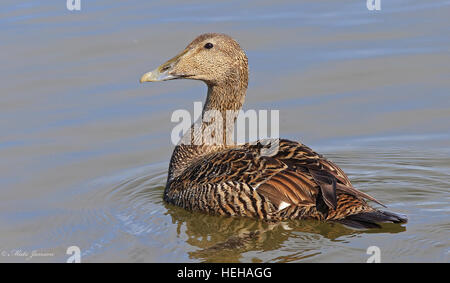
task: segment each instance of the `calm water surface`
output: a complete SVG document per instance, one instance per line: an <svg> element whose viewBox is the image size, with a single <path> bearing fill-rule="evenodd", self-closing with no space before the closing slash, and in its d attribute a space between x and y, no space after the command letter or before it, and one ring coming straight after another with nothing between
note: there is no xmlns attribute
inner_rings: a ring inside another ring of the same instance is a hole
<svg viewBox="0 0 450 283"><path fill-rule="evenodd" d="M375 245L381 248L381 260L385 262L450 262L450 256L450 11L450 1L382 1L382 11L372 12L367 10L365 1L229 1L217 3L209 1L122 1L82 1L81 12L68 12L64 1L7 1L2 2L0 13L0 231L0 262L67 261L66 249L73 245L80 247L83 262L200 262L204 261L219 262L366 262L366 248ZM139 77L182 50L195 36L205 32L225 32L237 39L248 54L251 74L245 109L280 109L280 135L302 141L340 165L358 188L388 205L390 210L409 215L410 222L405 225L385 225L380 230L356 231L337 224L303 221L268 224L259 221L194 214L163 203L162 198L169 158L173 148L170 139L172 112L177 109L193 110L193 101L204 101L206 88L201 82L182 80L156 84L138 85ZM33 251L43 253L30 258L24 255Z"/></svg>

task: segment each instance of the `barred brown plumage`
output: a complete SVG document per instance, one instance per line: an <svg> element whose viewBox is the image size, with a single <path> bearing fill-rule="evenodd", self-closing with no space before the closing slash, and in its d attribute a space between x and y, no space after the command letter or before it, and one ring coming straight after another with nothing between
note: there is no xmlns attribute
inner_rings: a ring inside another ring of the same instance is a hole
<svg viewBox="0 0 450 283"><path fill-rule="evenodd" d="M354 188L345 173L336 165L308 147L298 142L282 139L278 141L278 151L272 156L261 155L261 151L267 148L267 144L260 141L243 145L211 144L198 143L202 137L187 136L192 144L180 144L175 147L170 163L167 182L164 194L165 201L189 210L229 216L241 216L271 220L296 219L314 219L322 221L338 221L347 225L362 228L378 227L378 222L388 222L403 223L407 221L406 217L373 208L367 204L366 199L379 203L376 199ZM204 81L208 87L208 93L203 112L214 109L223 114L228 110L240 110L243 104L248 83L248 68L247 57L235 40L225 34L205 34L198 37L192 42L177 56L162 65L157 69L142 76L141 81L156 81L180 78L194 79ZM213 47L204 49L205 43L210 43ZM224 140L231 133L224 131ZM202 129L208 125L201 123Z"/></svg>

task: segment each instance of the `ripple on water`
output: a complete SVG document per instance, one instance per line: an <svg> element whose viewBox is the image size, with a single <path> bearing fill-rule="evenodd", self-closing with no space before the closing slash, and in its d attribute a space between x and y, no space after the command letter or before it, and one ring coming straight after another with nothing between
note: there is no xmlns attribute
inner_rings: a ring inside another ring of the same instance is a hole
<svg viewBox="0 0 450 283"><path fill-rule="evenodd" d="M218 262L231 261L262 262L337 261L345 259L363 263L367 257L365 253L368 246L377 245L381 248L384 261L419 261L425 257L429 261L448 260L448 233L450 229L448 222L448 169L450 164L445 162L448 157L427 155L442 162L431 163L418 151L383 148L384 154L377 154L381 150L369 147L337 148L322 152L347 171L355 186L384 202L390 210L408 215L409 223L405 225L385 224L381 230L362 231L350 229L336 223L320 223L312 221L291 221L275 224L270 224L251 219L220 217L188 212L180 208L165 204L162 197L167 175L167 164L156 164L133 169L116 175L96 179L81 187L64 202L65 211L54 218L55 226L51 239L57 243L67 243L77 242L81 247L86 261L195 261Z"/></svg>
<svg viewBox="0 0 450 283"><path fill-rule="evenodd" d="M120 242L117 248L124 249L123 240L129 237L138 237L150 242L152 237L155 246L160 239L165 239L163 235L167 234L167 226L161 223L168 221L161 219L167 218L165 207L161 205L164 185L167 177L166 173L167 169L165 164L156 164L130 170L117 175L104 177L91 181L78 188L76 192L63 200L66 213L60 215L60 219L55 219L55 228L51 233L51 239L56 243L65 243L74 242L81 247L83 259L97 258L109 260L99 255L112 248L114 242Z"/></svg>

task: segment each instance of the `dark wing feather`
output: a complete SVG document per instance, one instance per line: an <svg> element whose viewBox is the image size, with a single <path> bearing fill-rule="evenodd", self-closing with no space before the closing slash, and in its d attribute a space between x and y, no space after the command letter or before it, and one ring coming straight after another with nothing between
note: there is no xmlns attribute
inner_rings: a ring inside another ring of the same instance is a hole
<svg viewBox="0 0 450 283"><path fill-rule="evenodd" d="M324 201L327 206L333 209L337 209L337 197L336 192L337 182L335 177L331 175L326 171L317 171L309 169L310 173L318 185L320 186L322 195Z"/></svg>

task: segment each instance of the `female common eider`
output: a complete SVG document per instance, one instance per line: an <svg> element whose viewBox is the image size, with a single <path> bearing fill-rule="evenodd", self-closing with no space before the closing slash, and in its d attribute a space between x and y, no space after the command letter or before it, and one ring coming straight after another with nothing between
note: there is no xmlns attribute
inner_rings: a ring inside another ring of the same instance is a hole
<svg viewBox="0 0 450 283"><path fill-rule="evenodd" d="M279 140L278 152L271 156L262 155L261 151L265 145L261 142L249 143L241 145L213 144L198 144L198 138L194 135L190 144L180 144L176 146L170 161L167 183L164 193L164 201L191 210L221 215L250 217L271 220L300 219L316 219L322 221L335 221L357 228L369 228L380 227L379 223L383 222L406 223L407 217L373 208L363 199L379 202L372 197L354 188L348 178L340 168L301 143L284 139ZM204 81L208 87L206 102L202 111L217 110L224 115L227 110L240 110L243 104L248 83L248 66L247 57L236 41L227 35L211 33L201 35L189 44L182 52L153 71L145 74L141 77L140 82L150 82L184 78ZM203 121L201 127L207 126Z"/></svg>

